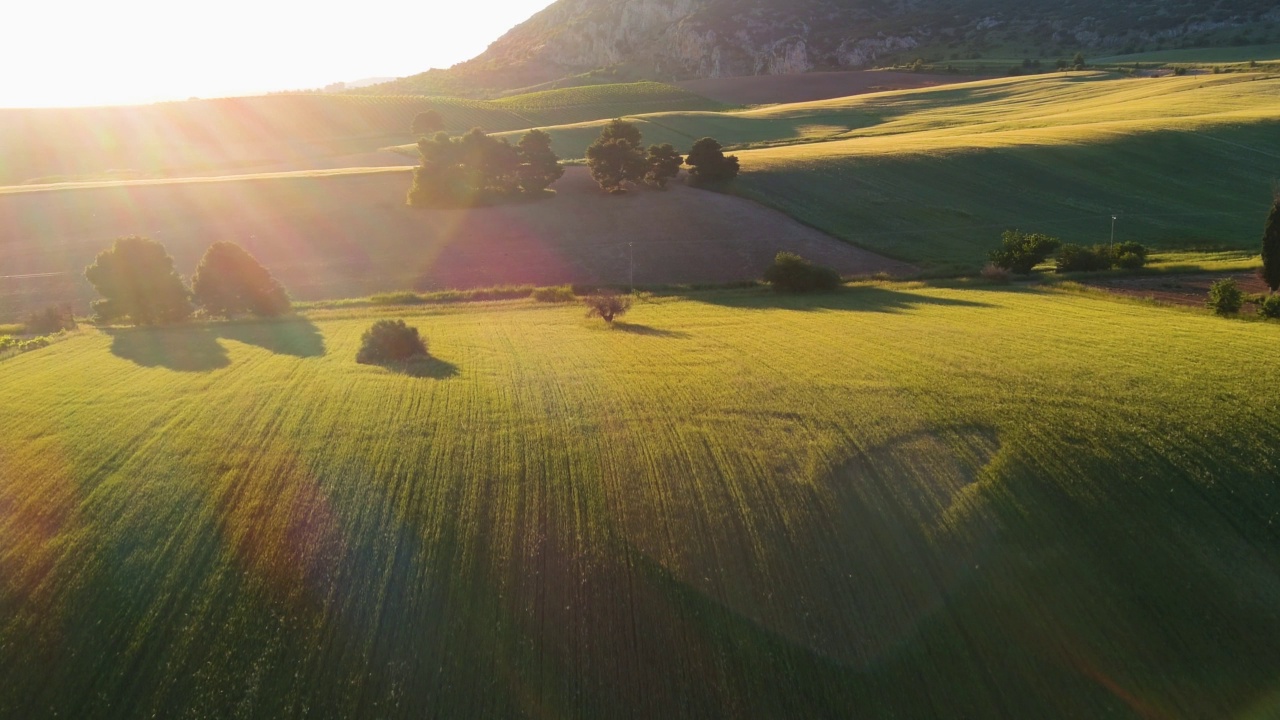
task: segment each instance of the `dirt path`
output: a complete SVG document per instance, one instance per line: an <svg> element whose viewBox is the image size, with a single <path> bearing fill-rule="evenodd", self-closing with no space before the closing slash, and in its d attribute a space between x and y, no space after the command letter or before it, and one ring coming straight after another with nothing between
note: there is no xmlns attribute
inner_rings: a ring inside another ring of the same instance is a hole
<svg viewBox="0 0 1280 720"><path fill-rule="evenodd" d="M1267 288L1254 272L1246 273L1143 276L1108 279L1096 279L1082 280L1081 284L1106 290L1116 294L1185 306L1204 307L1212 283L1227 277L1235 279L1242 291L1248 294L1266 293ZM1254 305L1248 302L1241 312L1248 313L1254 312Z"/></svg>

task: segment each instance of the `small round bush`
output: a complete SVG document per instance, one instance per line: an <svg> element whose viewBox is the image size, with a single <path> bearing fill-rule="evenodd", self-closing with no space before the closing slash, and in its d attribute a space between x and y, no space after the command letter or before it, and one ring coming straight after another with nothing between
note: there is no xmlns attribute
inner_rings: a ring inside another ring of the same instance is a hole
<svg viewBox="0 0 1280 720"><path fill-rule="evenodd" d="M1208 294L1207 306L1220 316L1225 316L1237 313L1244 303L1244 294L1239 288L1235 280L1228 278L1213 283Z"/></svg>
<svg viewBox="0 0 1280 720"><path fill-rule="evenodd" d="M362 364L378 364L404 361L427 356L427 350L425 342L420 336L417 328L407 326L403 320L381 320L374 323L363 335L360 349L355 360Z"/></svg>
<svg viewBox="0 0 1280 720"><path fill-rule="evenodd" d="M1111 269L1111 258L1107 248L1098 246L1088 247L1072 244L1066 244L1061 247L1056 263L1056 273L1097 271Z"/></svg>
<svg viewBox="0 0 1280 720"><path fill-rule="evenodd" d="M1268 295L1259 300L1257 310L1257 314L1261 317L1271 319L1280 319L1280 295Z"/></svg>
<svg viewBox="0 0 1280 720"><path fill-rule="evenodd" d="M828 292L841 285L841 278L835 270L815 264L793 253L779 252L771 266L765 270L763 279L771 284L776 292Z"/></svg>

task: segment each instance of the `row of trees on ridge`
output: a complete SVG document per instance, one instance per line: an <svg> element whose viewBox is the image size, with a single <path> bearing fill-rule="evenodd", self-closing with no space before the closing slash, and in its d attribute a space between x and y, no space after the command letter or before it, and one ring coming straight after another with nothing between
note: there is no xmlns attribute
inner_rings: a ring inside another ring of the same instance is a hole
<svg viewBox="0 0 1280 720"><path fill-rule="evenodd" d="M643 184L661 189L678 174L682 165L688 164L691 183L700 186L712 186L724 184L736 177L740 168L739 159L735 156L724 156L722 145L713 138L703 138L695 142L687 158L680 155L671 144L651 145L645 151L641 131L635 124L616 118L605 126L596 140L587 148L586 157L593 179L605 190L612 193L624 191L626 184Z"/></svg>

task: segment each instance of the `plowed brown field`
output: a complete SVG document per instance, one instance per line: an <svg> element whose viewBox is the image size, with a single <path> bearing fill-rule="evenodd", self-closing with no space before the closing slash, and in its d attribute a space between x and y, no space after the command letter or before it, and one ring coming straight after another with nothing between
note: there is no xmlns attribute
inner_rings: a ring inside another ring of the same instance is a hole
<svg viewBox="0 0 1280 720"><path fill-rule="evenodd" d="M209 181L138 184L0 194L0 316L11 316L46 302L74 301L81 308L93 295L81 272L117 235L142 234L165 243L181 273L190 274L208 245L217 240L235 240L257 256L300 300L351 297L389 290L467 288L505 284L628 283L633 261L636 284L719 282L757 278L777 251L790 250L849 275L911 272L910 266L858 249L747 200L675 185L665 192L638 190L618 197L601 194L583 168L570 168L553 198L515 205L463 210L411 210L402 201L411 177L404 170L323 176L303 174Z"/></svg>

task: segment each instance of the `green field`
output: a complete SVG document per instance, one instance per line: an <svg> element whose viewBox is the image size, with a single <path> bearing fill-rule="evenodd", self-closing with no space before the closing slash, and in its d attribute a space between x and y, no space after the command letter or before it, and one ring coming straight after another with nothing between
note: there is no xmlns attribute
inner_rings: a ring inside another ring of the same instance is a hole
<svg viewBox="0 0 1280 720"><path fill-rule="evenodd" d="M1006 78L927 89L890 92L736 112L666 112L628 118L640 127L647 143L670 142L686 150L695 138L711 135L740 153L744 172L737 191L845 240L892 257L942 271L969 271L977 268L1004 228L1054 233L1069 242L1091 243L1109 240L1111 213L1119 213L1118 239L1141 241L1165 250L1252 249L1257 243L1280 153L1280 78L1260 74L1121 79L1099 73L1077 73L1029 78ZM550 128L558 154L579 158L602 124L590 122Z"/></svg>
<svg viewBox="0 0 1280 720"><path fill-rule="evenodd" d="M0 401L0 716L9 717L851 717L1274 717L1280 710L1280 550L1278 364L1271 362L1280 327L1060 290L863 284L833 295L782 299L756 291L706 293L642 303L615 329L583 318L581 307L514 303L380 312L422 327L435 359L410 375L352 362L360 334L377 312L332 311L280 322L94 331L2 362Z"/></svg>
<svg viewBox="0 0 1280 720"><path fill-rule="evenodd" d="M1205 48L1161 50L1091 59L1090 62L1106 64L1126 64L1136 62L1188 63L1203 64L1246 63L1250 61L1266 62L1280 60L1280 43L1267 45L1233 46Z"/></svg>
<svg viewBox="0 0 1280 720"><path fill-rule="evenodd" d="M493 106L515 112L533 121L532 125L555 125L625 116L650 112L715 110L722 108L720 104L670 85L654 82L594 85L542 91L513 96L490 101Z"/></svg>

